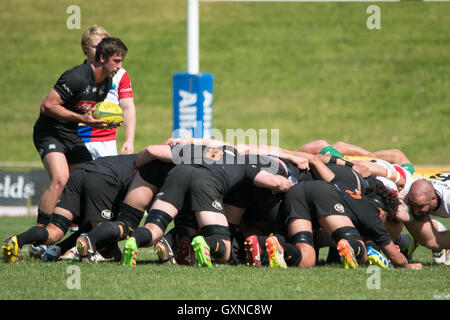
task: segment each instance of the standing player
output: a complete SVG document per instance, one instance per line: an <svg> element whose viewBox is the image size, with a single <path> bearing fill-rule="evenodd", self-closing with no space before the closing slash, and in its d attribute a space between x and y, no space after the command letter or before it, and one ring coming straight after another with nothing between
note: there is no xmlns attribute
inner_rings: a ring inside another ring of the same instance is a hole
<svg viewBox="0 0 450 320"><path fill-rule="evenodd" d="M93 158L77 134L77 123L83 123L101 130L107 126L106 121L94 119L92 115L92 107L97 103L104 100L112 84L112 77L119 71L128 49L121 40L116 38L105 38L98 44L94 62L77 66L63 73L42 103L40 109L40 115L34 126L33 141L51 181L49 187L44 193L39 203L37 225L48 225L51 215L69 177L69 172L77 165Z"/></svg>
<svg viewBox="0 0 450 320"><path fill-rule="evenodd" d="M120 150L120 153L127 154L134 153L134 141L136 122L136 114L132 86L127 71L121 67L112 79L112 85L105 99L104 100L121 106L124 116L123 121L125 132L125 141ZM116 141L117 137L116 128L106 129L101 129L90 126L84 123L80 123L78 127L78 134L92 155L93 159L103 156L117 155L117 145ZM94 24L84 32L82 38L81 43L82 49L86 57L85 63L94 63L96 50L98 45L102 39L109 36L107 31L103 28Z"/></svg>

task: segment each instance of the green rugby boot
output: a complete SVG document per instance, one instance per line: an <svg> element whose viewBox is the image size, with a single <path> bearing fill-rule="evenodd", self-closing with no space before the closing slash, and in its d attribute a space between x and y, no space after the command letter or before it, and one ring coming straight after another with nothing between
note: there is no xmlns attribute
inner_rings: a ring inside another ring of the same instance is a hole
<svg viewBox="0 0 450 320"><path fill-rule="evenodd" d="M191 244L195 253L197 260L197 262L198 266L205 267L213 268L213 265L211 259L210 253L210 249L203 236L196 236L193 240Z"/></svg>

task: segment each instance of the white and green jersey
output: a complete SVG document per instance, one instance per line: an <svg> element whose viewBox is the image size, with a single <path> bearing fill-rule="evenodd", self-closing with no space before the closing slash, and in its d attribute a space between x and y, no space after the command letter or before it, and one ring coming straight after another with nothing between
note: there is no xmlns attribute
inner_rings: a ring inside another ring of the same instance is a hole
<svg viewBox="0 0 450 320"><path fill-rule="evenodd" d="M433 215L445 218L450 218L450 180L443 181L430 179L429 181L433 184L434 190L438 197L438 206L436 210L431 213Z"/></svg>

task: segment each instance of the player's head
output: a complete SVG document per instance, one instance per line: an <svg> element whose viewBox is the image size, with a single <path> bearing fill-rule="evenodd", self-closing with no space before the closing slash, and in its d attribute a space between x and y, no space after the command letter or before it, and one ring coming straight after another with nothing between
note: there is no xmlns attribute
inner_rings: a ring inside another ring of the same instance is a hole
<svg viewBox="0 0 450 320"><path fill-rule="evenodd" d="M98 43L96 52L95 57L95 62L100 61L101 57L106 61L110 58L115 55L119 55L123 58L125 57L128 49L124 43L118 38L109 37L105 37Z"/></svg>
<svg viewBox="0 0 450 320"><path fill-rule="evenodd" d="M106 37L98 44L95 56L95 63L101 63L103 68L103 72L109 77L113 77L122 67L122 63L125 57L127 52L127 48L123 42L120 39L111 37Z"/></svg>
<svg viewBox="0 0 450 320"><path fill-rule="evenodd" d="M97 25L93 25L86 30L82 35L81 44L83 52L86 56L87 62L93 62L95 59L95 55L97 46L102 39L109 36L108 32L103 28Z"/></svg>
<svg viewBox="0 0 450 320"><path fill-rule="evenodd" d="M408 204L411 211L415 218L419 220L423 220L425 218L436 208L437 204L437 198L432 183L423 179L421 179L414 182L411 186L408 195Z"/></svg>
<svg viewBox="0 0 450 320"><path fill-rule="evenodd" d="M395 217L400 203L396 194L394 193L388 188L383 184L378 182L373 186L365 189L364 193L373 199L376 206L383 210L387 215L388 217L393 218Z"/></svg>

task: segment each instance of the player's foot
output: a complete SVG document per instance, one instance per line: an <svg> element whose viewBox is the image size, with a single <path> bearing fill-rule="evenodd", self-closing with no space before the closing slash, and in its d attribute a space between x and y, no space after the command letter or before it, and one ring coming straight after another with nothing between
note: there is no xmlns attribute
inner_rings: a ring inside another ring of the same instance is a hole
<svg viewBox="0 0 450 320"><path fill-rule="evenodd" d="M40 260L43 262L53 261L58 261L60 256L61 256L61 248L58 246L52 246L44 251L40 257Z"/></svg>
<svg viewBox="0 0 450 320"><path fill-rule="evenodd" d="M410 264L412 261L412 257L415 250L417 249L418 245L418 244L414 238L408 233L407 236L410 238L410 242L408 247L406 248L401 248L400 251L407 259Z"/></svg>
<svg viewBox="0 0 450 320"><path fill-rule="evenodd" d="M449 265L450 263L449 258L450 260L450 258L449 254L450 250L444 249L442 250L437 252L433 251L432 252L433 259L436 264L444 264Z"/></svg>
<svg viewBox="0 0 450 320"><path fill-rule="evenodd" d="M192 247L190 238L188 237L180 237L177 242L176 249L176 253L175 255L177 264L182 265L196 265L197 263L195 256L195 254Z"/></svg>
<svg viewBox="0 0 450 320"><path fill-rule="evenodd" d="M85 232L77 238L76 243L76 247L81 260L83 262L92 263L96 263L93 259L94 253L95 255L95 250L92 245L88 236Z"/></svg>
<svg viewBox="0 0 450 320"><path fill-rule="evenodd" d="M274 236L270 236L265 240L266 251L268 255L269 259L269 263L270 267L276 267L287 268L286 261L285 263L284 256L284 249L279 243L278 239Z"/></svg>
<svg viewBox="0 0 450 320"><path fill-rule="evenodd" d="M379 252L369 245L367 248L367 256L369 264L378 266L384 269L392 268L390 263L384 256L384 255Z"/></svg>
<svg viewBox="0 0 450 320"><path fill-rule="evenodd" d="M197 236L193 239L191 244L195 253L197 261L197 265L202 267L206 267L213 268L212 262L210 254L210 249L205 240L203 236Z"/></svg>
<svg viewBox="0 0 450 320"><path fill-rule="evenodd" d="M346 269L350 268L354 269L358 268L358 264L355 256L353 248L350 245L347 240L343 239L341 239L337 244L337 248L341 257L341 261L342 261Z"/></svg>
<svg viewBox="0 0 450 320"><path fill-rule="evenodd" d="M17 236L11 236L5 240L2 246L3 255L3 259L5 263L13 262L17 262L20 250L17 240Z"/></svg>
<svg viewBox="0 0 450 320"><path fill-rule="evenodd" d="M165 237L161 237L163 238L155 244L154 248L162 264L169 264L176 265L177 263L172 249Z"/></svg>
<svg viewBox="0 0 450 320"><path fill-rule="evenodd" d="M122 259L120 263L126 266L135 267L137 263L137 253L138 249L137 247L136 240L134 237L130 237L125 243L123 250Z"/></svg>
<svg viewBox="0 0 450 320"><path fill-rule="evenodd" d="M36 246L32 244L32 245L29 246L29 254L31 258L40 259L41 259L42 254L47 250L47 246L45 245L38 245Z"/></svg>
<svg viewBox="0 0 450 320"><path fill-rule="evenodd" d="M60 258L60 260L69 261L80 261L80 257L77 247L73 247L65 252Z"/></svg>
<svg viewBox="0 0 450 320"><path fill-rule="evenodd" d="M244 249L246 253L245 261L246 265L258 267L262 266L261 265L261 249L258 241L257 236L253 235L248 237L247 237L244 242Z"/></svg>

